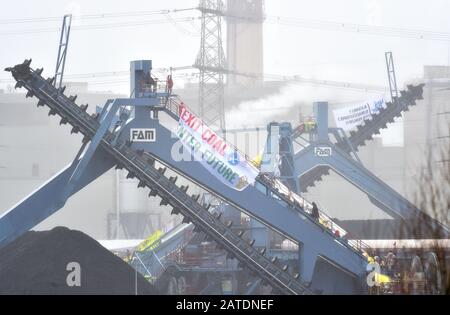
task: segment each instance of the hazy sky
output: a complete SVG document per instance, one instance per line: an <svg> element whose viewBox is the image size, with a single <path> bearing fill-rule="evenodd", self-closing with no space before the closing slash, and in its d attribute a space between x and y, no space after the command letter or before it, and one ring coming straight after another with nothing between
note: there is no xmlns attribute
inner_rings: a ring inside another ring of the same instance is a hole
<svg viewBox="0 0 450 315"><path fill-rule="evenodd" d="M264 26L265 72L273 74L295 74L314 78L383 85L387 84L383 53L389 50L394 52L399 85L408 79L421 76L424 64L449 64L449 42L444 40L426 40L386 36L393 33L391 29L382 31L383 35L340 31L334 27L326 31L326 21L433 31L450 34L450 1L442 0L417 1L413 0L320 0L310 1L288 0L265 0L267 20ZM0 68L10 66L32 56L34 66L44 67L48 76L54 72L61 16L71 12L78 16L128 12L124 16L111 18L74 19L66 70L67 75L116 71L127 71L130 59L153 59L154 67L184 66L193 64L199 47L199 21L170 23L165 15L159 14L140 16L134 13L154 10L190 8L197 6L198 0L146 0L108 1L104 0L60 1L3 0L0 15ZM128 92L127 75L96 79L97 84L91 89ZM199 16L195 10L169 14L174 19ZM279 15L282 21L289 17L299 19L294 26L285 26L275 23ZM0 75L0 88L5 88L9 75L2 71ZM109 26L98 29L90 27L97 24ZM24 19L49 18L44 22Z"/></svg>

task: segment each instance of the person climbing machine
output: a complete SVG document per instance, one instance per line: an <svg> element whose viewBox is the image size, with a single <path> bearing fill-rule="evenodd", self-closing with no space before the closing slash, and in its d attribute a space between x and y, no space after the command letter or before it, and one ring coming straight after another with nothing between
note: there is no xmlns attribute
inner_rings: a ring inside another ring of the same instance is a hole
<svg viewBox="0 0 450 315"><path fill-rule="evenodd" d="M319 220L319 211L317 206L315 202L312 202L312 210L311 214L314 219Z"/></svg>
<svg viewBox="0 0 450 315"><path fill-rule="evenodd" d="M167 85L167 92L170 96L171 93L172 95L173 83L172 75L168 75L167 78L166 87Z"/></svg>

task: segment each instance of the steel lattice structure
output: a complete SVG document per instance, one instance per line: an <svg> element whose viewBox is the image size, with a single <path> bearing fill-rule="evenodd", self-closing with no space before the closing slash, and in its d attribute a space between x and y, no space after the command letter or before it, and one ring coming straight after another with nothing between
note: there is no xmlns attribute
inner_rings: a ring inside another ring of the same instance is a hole
<svg viewBox="0 0 450 315"><path fill-rule="evenodd" d="M222 42L222 31L221 26L224 13L224 6L222 0L201 0L198 9L202 13L201 22L201 39L200 50L194 66L199 69L200 73L199 78L199 114L207 124L221 130L225 130L224 92L224 75L226 67L226 60Z"/></svg>
<svg viewBox="0 0 450 315"><path fill-rule="evenodd" d="M386 52L385 55L388 78L389 83L391 100L393 103L397 101L398 97L398 91L396 77L394 63L393 56L392 52Z"/></svg>
<svg viewBox="0 0 450 315"><path fill-rule="evenodd" d="M65 64L71 28L72 16L71 14L64 16L61 30L60 41L58 48L58 53L56 65L55 75L55 79L54 84L56 88L62 87L62 82L64 74Z"/></svg>

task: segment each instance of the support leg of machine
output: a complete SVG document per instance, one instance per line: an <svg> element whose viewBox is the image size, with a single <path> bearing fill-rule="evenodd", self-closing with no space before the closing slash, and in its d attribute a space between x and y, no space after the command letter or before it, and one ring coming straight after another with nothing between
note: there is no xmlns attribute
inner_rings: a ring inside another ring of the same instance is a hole
<svg viewBox="0 0 450 315"><path fill-rule="evenodd" d="M337 147L333 146L333 155L322 157L318 160L314 153L314 148L313 146L304 150L300 153L296 155L296 166L299 170L299 174L303 174L311 170L315 167L322 165L326 165L330 167L342 176L348 181L367 194L371 200L376 200L378 206L383 205L382 210L387 211L389 215L399 219L413 219L418 217L421 213L416 207L377 177L358 162L354 160L347 154L341 152Z"/></svg>
<svg viewBox="0 0 450 315"><path fill-rule="evenodd" d="M309 246L302 244L299 248L299 268L300 278L302 282L306 282L307 283L312 281L313 273L314 275L314 270L317 259L317 252L315 251Z"/></svg>
<svg viewBox="0 0 450 315"><path fill-rule="evenodd" d="M63 206L67 200L70 195L72 195L74 189L84 172L86 171L87 167L91 162L94 155L95 154L100 143L111 124L111 122L115 115L118 107L112 103L111 108L102 121L100 126L91 141L85 152L79 160L77 159L76 166L71 176L68 181L60 200ZM106 106L111 103L108 102Z"/></svg>

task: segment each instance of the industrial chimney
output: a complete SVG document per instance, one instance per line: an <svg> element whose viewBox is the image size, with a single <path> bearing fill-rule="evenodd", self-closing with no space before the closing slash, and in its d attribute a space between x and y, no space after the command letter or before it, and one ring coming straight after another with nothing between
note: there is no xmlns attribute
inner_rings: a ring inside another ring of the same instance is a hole
<svg viewBox="0 0 450 315"><path fill-rule="evenodd" d="M252 74L257 76L254 78L232 74L228 75L228 83L234 85L246 85L252 83L261 83L263 70L263 31L264 9L264 0L227 0L227 55L228 69L236 72Z"/></svg>

